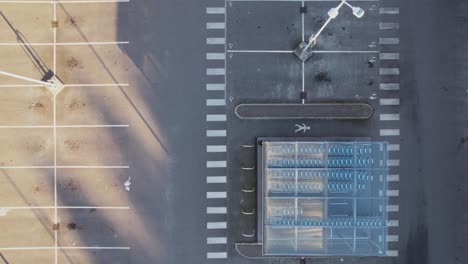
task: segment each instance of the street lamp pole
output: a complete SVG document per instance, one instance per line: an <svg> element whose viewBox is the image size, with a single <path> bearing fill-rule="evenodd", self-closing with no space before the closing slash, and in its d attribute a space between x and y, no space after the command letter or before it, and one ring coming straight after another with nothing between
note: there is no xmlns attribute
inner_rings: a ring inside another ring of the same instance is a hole
<svg viewBox="0 0 468 264"><path fill-rule="evenodd" d="M316 41L325 28L327 27L329 23L339 15L339 11L343 5L346 5L352 9L353 13L357 18L361 18L365 13L365 12L362 8L353 6L346 1L347 0L342 0L338 6L330 9L328 12L328 18L326 22L322 26L317 33L312 35L309 39L308 43L304 42L304 41L300 43L294 51L295 54L303 61L305 61L312 56L313 52L312 48L316 45Z"/></svg>

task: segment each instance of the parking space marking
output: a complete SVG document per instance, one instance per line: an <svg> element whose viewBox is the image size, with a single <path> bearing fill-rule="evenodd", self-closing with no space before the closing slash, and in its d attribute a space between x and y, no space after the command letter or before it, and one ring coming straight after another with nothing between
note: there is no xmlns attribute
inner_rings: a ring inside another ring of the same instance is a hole
<svg viewBox="0 0 468 264"><path fill-rule="evenodd" d="M206 40L206 44L209 45L225 45L225 38L207 38Z"/></svg>
<svg viewBox="0 0 468 264"><path fill-rule="evenodd" d="M400 114L380 114L379 119L382 121L396 121L400 120Z"/></svg>
<svg viewBox="0 0 468 264"><path fill-rule="evenodd" d="M207 240L207 244L226 244L227 242L227 238L225 237L208 237Z"/></svg>
<svg viewBox="0 0 468 264"><path fill-rule="evenodd" d="M206 84L206 90L209 91L224 91L225 89L225 84L221 84L220 83L216 84Z"/></svg>
<svg viewBox="0 0 468 264"><path fill-rule="evenodd" d="M226 229L227 227L227 223L225 222L207 222L207 229Z"/></svg>
<svg viewBox="0 0 468 264"><path fill-rule="evenodd" d="M207 161L206 165L208 169L209 168L226 168L226 166L227 162L225 161Z"/></svg>
<svg viewBox="0 0 468 264"><path fill-rule="evenodd" d="M130 166L115 165L117 166L94 165L96 166L90 165L77 165L73 166L73 165L64 166L56 165L58 166L50 165L46 165L44 166L0 166L0 169L46 169L61 168L59 169L66 168L87 169L128 169L129 167Z"/></svg>
<svg viewBox="0 0 468 264"><path fill-rule="evenodd" d="M225 99L207 99L206 101L206 105L209 106L225 106L226 104Z"/></svg>
<svg viewBox="0 0 468 264"><path fill-rule="evenodd" d="M379 25L379 29L384 30L400 29L399 28L399 23L393 22L380 22Z"/></svg>
<svg viewBox="0 0 468 264"><path fill-rule="evenodd" d="M383 45L395 45L399 44L399 38L380 38L379 41L380 44Z"/></svg>
<svg viewBox="0 0 468 264"><path fill-rule="evenodd" d="M225 69L223 68L207 68L206 71L206 75L225 75Z"/></svg>
<svg viewBox="0 0 468 264"><path fill-rule="evenodd" d="M0 250L3 251L12 251L33 250L53 250L56 248L60 250L129 250L132 248L130 247L103 247L99 246L87 247L83 247L75 246L69 247L60 246L56 247L1 247Z"/></svg>
<svg viewBox="0 0 468 264"><path fill-rule="evenodd" d="M224 114L210 114L206 115L206 121L211 122L221 122L226 121L226 115Z"/></svg>
<svg viewBox="0 0 468 264"><path fill-rule="evenodd" d="M207 53L206 55L206 59L209 60L224 60L226 56L225 57L225 53Z"/></svg>
<svg viewBox="0 0 468 264"><path fill-rule="evenodd" d="M208 152L226 152L227 148L226 149L226 145L207 145L206 150Z"/></svg>
<svg viewBox="0 0 468 264"><path fill-rule="evenodd" d="M399 83L380 83L380 90L388 91L393 90L391 91L395 90L399 90L400 88L400 87Z"/></svg>
<svg viewBox="0 0 468 264"><path fill-rule="evenodd" d="M399 175L397 174L391 174L387 176L387 181L392 182L398 182L399 180Z"/></svg>
<svg viewBox="0 0 468 264"><path fill-rule="evenodd" d="M226 176L208 176L207 179L207 183L227 183L227 180Z"/></svg>
<svg viewBox="0 0 468 264"><path fill-rule="evenodd" d="M0 125L0 129L33 129L38 128L36 129L43 128L55 128L53 127L60 128L116 128L129 127L129 125L127 124L116 124L114 125L111 124L107 125L54 125L4 125Z"/></svg>
<svg viewBox="0 0 468 264"><path fill-rule="evenodd" d="M101 45L125 45L129 44L129 41L110 41L106 42L73 42L53 43L54 42L48 43L17 43L13 42L7 43L0 43L0 46L55 46L86 46L90 45L94 46Z"/></svg>
<svg viewBox="0 0 468 264"><path fill-rule="evenodd" d="M206 29L225 29L225 23L223 22L207 22L206 25Z"/></svg>
<svg viewBox="0 0 468 264"><path fill-rule="evenodd" d="M226 137L227 133L226 134L226 130L207 130L206 133L207 137Z"/></svg>
<svg viewBox="0 0 468 264"><path fill-rule="evenodd" d="M399 151L400 149L400 144L388 144L388 151Z"/></svg>
<svg viewBox="0 0 468 264"><path fill-rule="evenodd" d="M222 199L227 197L227 192L207 192L206 198L209 199Z"/></svg>
<svg viewBox="0 0 468 264"><path fill-rule="evenodd" d="M379 10L379 12L380 14L393 15L399 14L399 8L391 7L381 7Z"/></svg>
<svg viewBox="0 0 468 264"><path fill-rule="evenodd" d="M206 13L209 14L225 14L225 8L223 7L209 7L207 8L206 9Z"/></svg>
<svg viewBox="0 0 468 264"><path fill-rule="evenodd" d="M384 98L379 100L380 105L389 106L395 106L400 104L400 99L396 98Z"/></svg>
<svg viewBox="0 0 468 264"><path fill-rule="evenodd" d="M225 207L207 207L207 209L206 213L209 214L226 214L227 212L227 208Z"/></svg>
<svg viewBox="0 0 468 264"><path fill-rule="evenodd" d="M227 258L227 252L208 252L207 254L207 258L210 259L223 259Z"/></svg>
<svg viewBox="0 0 468 264"><path fill-rule="evenodd" d="M398 60L400 58L400 54L398 53L380 53L379 56L381 60Z"/></svg>
<svg viewBox="0 0 468 264"><path fill-rule="evenodd" d="M400 134L400 130L398 129L380 129L379 134L380 132L380 136L399 136Z"/></svg>
<svg viewBox="0 0 468 264"><path fill-rule="evenodd" d="M380 68L380 75L399 75L400 73L399 68Z"/></svg>
<svg viewBox="0 0 468 264"><path fill-rule="evenodd" d="M56 208L61 209L92 209L113 210L128 210L131 208L127 206L0 206L0 209L15 210L29 210L34 209L32 210L41 209L52 209Z"/></svg>

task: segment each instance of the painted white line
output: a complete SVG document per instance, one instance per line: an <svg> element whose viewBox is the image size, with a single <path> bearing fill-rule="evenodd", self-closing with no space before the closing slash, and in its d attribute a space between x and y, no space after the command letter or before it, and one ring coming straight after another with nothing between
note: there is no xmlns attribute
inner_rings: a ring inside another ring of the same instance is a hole
<svg viewBox="0 0 468 264"><path fill-rule="evenodd" d="M129 127L129 125L127 124L117 124L115 125L56 125L55 127L58 128L114 128L125 127ZM54 126L55 125L0 125L0 129L32 129L39 128L37 129L44 128L54 128Z"/></svg>
<svg viewBox="0 0 468 264"><path fill-rule="evenodd" d="M398 159L389 159L391 160L387 160L387 166L391 167L395 167L400 166L400 160Z"/></svg>
<svg viewBox="0 0 468 264"><path fill-rule="evenodd" d="M381 60L396 60L400 59L400 53L380 53L379 56Z"/></svg>
<svg viewBox="0 0 468 264"><path fill-rule="evenodd" d="M0 3L24 4L51 4L55 3L60 4L69 4L90 3L115 3L128 2L131 0L55 0L57 1L51 0L47 1L41 0L0 0Z"/></svg>
<svg viewBox="0 0 468 264"><path fill-rule="evenodd" d="M35 87L44 87L44 85L34 84L4 84L0 85L1 88L5 88L22 87L26 88Z"/></svg>
<svg viewBox="0 0 468 264"><path fill-rule="evenodd" d="M207 258L210 259L226 259L227 257L227 252L207 252Z"/></svg>
<svg viewBox="0 0 468 264"><path fill-rule="evenodd" d="M387 7L382 7L379 9L379 13L382 14L390 14L394 15L395 14L399 14L399 8Z"/></svg>
<svg viewBox="0 0 468 264"><path fill-rule="evenodd" d="M206 121L213 122L219 122L226 121L226 115L224 114L208 114L206 117Z"/></svg>
<svg viewBox="0 0 468 264"><path fill-rule="evenodd" d="M209 168L225 168L227 163L225 162L227 161L207 161L206 165L208 169Z"/></svg>
<svg viewBox="0 0 468 264"><path fill-rule="evenodd" d="M379 25L379 29L384 30L400 29L399 28L399 23L387 22L380 22Z"/></svg>
<svg viewBox="0 0 468 264"><path fill-rule="evenodd" d="M316 53L327 53L334 54L332 53L339 54L364 54L375 53L379 53L379 51L373 50L336 50L317 50L313 52Z"/></svg>
<svg viewBox="0 0 468 264"><path fill-rule="evenodd" d="M55 46L76 46L97 45L124 45L129 44L129 41L115 41L111 42L73 42L53 43L54 42L48 43L17 43L13 42L9 43L0 43L0 46Z"/></svg>
<svg viewBox="0 0 468 264"><path fill-rule="evenodd" d="M399 68L380 68L380 75L399 75L400 73Z"/></svg>
<svg viewBox="0 0 468 264"><path fill-rule="evenodd" d="M388 144L388 151L399 151L400 149L400 144Z"/></svg>
<svg viewBox="0 0 468 264"><path fill-rule="evenodd" d="M399 190L387 190L387 196L392 197L398 197L399 195Z"/></svg>
<svg viewBox="0 0 468 264"><path fill-rule="evenodd" d="M386 90L384 91L395 90L399 90L400 88L400 87L399 83L380 83L380 90Z"/></svg>
<svg viewBox="0 0 468 264"><path fill-rule="evenodd" d="M225 8L223 7L209 7L207 8L206 9L206 13L209 14L225 14Z"/></svg>
<svg viewBox="0 0 468 264"><path fill-rule="evenodd" d="M206 151L209 152L226 152L226 145L209 145L206 147Z"/></svg>
<svg viewBox="0 0 468 264"><path fill-rule="evenodd" d="M399 205L387 205L387 212L398 212L399 210Z"/></svg>
<svg viewBox="0 0 468 264"><path fill-rule="evenodd" d="M206 90L209 91L224 91L225 89L225 84L206 84Z"/></svg>
<svg viewBox="0 0 468 264"><path fill-rule="evenodd" d="M127 169L130 167L128 166L91 166L93 165L88 166L84 165L68 166L59 166L49 165L47 166L0 166L0 169L52 169L56 167L57 168L67 168L86 169Z"/></svg>
<svg viewBox="0 0 468 264"><path fill-rule="evenodd" d="M398 242L399 238L399 236L397 235L387 235L387 242Z"/></svg>
<svg viewBox="0 0 468 264"><path fill-rule="evenodd" d="M207 244L226 244L227 242L227 238L225 237L208 237L207 240Z"/></svg>
<svg viewBox="0 0 468 264"><path fill-rule="evenodd" d="M63 250L129 250L132 248L128 247L102 247L98 246L90 247L76 247L74 246L70 247L66 247L60 246L56 248L58 249ZM0 251L12 251L31 250L54 250L55 248L56 247L2 247L1 246Z"/></svg>
<svg viewBox="0 0 468 264"><path fill-rule="evenodd" d="M222 199L227 197L227 192L207 192L206 198L209 199Z"/></svg>
<svg viewBox="0 0 468 264"><path fill-rule="evenodd" d="M226 229L227 227L227 223L225 222L207 222L207 229Z"/></svg>
<svg viewBox="0 0 468 264"><path fill-rule="evenodd" d="M225 106L226 104L225 99L207 99L206 101L206 105L209 106Z"/></svg>
<svg viewBox="0 0 468 264"><path fill-rule="evenodd" d="M298 2L302 1L309 2L336 2L340 0L230 0L230 2ZM377 2L382 0L348 0L345 2Z"/></svg>
<svg viewBox="0 0 468 264"><path fill-rule="evenodd" d="M392 106L393 105L399 105L400 103L400 99L394 98L383 98L385 99L380 99L379 101L380 105Z"/></svg>
<svg viewBox="0 0 468 264"><path fill-rule="evenodd" d="M210 22L206 23L206 29L225 29L225 23L223 22Z"/></svg>
<svg viewBox="0 0 468 264"><path fill-rule="evenodd" d="M381 121L396 121L400 120L400 114L380 114L380 117L379 117Z"/></svg>
<svg viewBox="0 0 468 264"><path fill-rule="evenodd" d="M399 220L389 220L388 222L388 226L391 227L398 227L399 225Z"/></svg>
<svg viewBox="0 0 468 264"><path fill-rule="evenodd" d="M65 87L120 87L129 86L129 84L127 83L111 83L107 84L67 84L63 86Z"/></svg>
<svg viewBox="0 0 468 264"><path fill-rule="evenodd" d="M46 209L52 209L56 208L61 209L87 209L118 210L129 210L130 208L131 207L117 206L0 206L0 209L15 210L25 210Z"/></svg>
<svg viewBox="0 0 468 264"><path fill-rule="evenodd" d="M399 136L400 134L400 130L398 129L380 129L380 136Z"/></svg>
<svg viewBox="0 0 468 264"><path fill-rule="evenodd" d="M227 212L227 208L225 207L207 207L207 214L226 214Z"/></svg>
<svg viewBox="0 0 468 264"><path fill-rule="evenodd" d="M399 38L380 38L379 41L380 44L383 45L395 45L399 44Z"/></svg>
<svg viewBox="0 0 468 264"><path fill-rule="evenodd" d="M226 137L226 130L207 130L206 132L206 136L209 137Z"/></svg>
<svg viewBox="0 0 468 264"><path fill-rule="evenodd" d="M388 257L398 257L398 250L387 250L386 252Z"/></svg>
<svg viewBox="0 0 468 264"><path fill-rule="evenodd" d="M397 174L391 174L387 176L387 181L392 182L398 182L399 180L399 175Z"/></svg>
<svg viewBox="0 0 468 264"><path fill-rule="evenodd" d="M207 68L206 71L206 75L225 75L225 69L223 68Z"/></svg>
<svg viewBox="0 0 468 264"><path fill-rule="evenodd" d="M207 53L206 55L206 59L209 60L224 60L226 56L225 57L225 53Z"/></svg>
<svg viewBox="0 0 468 264"><path fill-rule="evenodd" d="M225 43L225 38L207 38L206 40L206 44L209 45L224 45Z"/></svg>
<svg viewBox="0 0 468 264"><path fill-rule="evenodd" d="M226 176L208 176L207 179L207 183L227 183L227 180Z"/></svg>

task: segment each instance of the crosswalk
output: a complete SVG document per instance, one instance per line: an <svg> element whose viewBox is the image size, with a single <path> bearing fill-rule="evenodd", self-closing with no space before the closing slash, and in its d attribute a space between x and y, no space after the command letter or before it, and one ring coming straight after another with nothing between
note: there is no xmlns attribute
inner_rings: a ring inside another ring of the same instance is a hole
<svg viewBox="0 0 468 264"><path fill-rule="evenodd" d="M226 144L227 128L227 117L225 108L226 104L225 95L225 78L226 72L225 61L226 57L225 48L225 14L226 10L224 1L220 1L210 0L209 5L206 9L206 31L207 35L206 42L206 84L205 88L206 100L206 151L207 155L206 168L206 182L207 186L206 199L206 218L207 220L206 231L207 262L211 261L222 260L227 258L227 172L227 163L226 158L227 148Z"/></svg>
<svg viewBox="0 0 468 264"><path fill-rule="evenodd" d="M399 64L400 56L399 49L400 39L398 38L399 32L399 8L389 6L385 6L385 0L379 10L381 17L381 22L379 23L380 37L379 42L381 51L379 55L380 63L380 68L379 72L381 81L379 89L379 104L380 108L379 123L379 135L381 139L388 142L389 158L388 162L389 174L387 178L388 182L388 188L387 195L389 199L389 203L387 207L388 217L388 235L387 237L388 247L387 256L398 256L398 244L399 238L398 233L399 222L398 217L399 207L398 202L400 177L399 172L400 162L399 158L401 130L400 129L400 101L399 94L400 86L399 79L400 71Z"/></svg>

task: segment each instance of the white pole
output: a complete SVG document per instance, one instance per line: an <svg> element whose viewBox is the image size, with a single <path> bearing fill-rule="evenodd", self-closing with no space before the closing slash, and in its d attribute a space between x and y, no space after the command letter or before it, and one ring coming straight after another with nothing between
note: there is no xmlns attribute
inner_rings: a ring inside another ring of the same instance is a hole
<svg viewBox="0 0 468 264"><path fill-rule="evenodd" d="M26 77L15 74L10 73L0 70L0 74L3 75L19 79L29 81L34 83L41 84L46 86L50 86L53 85L53 84L46 82L41 81Z"/></svg>

